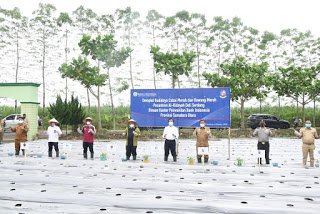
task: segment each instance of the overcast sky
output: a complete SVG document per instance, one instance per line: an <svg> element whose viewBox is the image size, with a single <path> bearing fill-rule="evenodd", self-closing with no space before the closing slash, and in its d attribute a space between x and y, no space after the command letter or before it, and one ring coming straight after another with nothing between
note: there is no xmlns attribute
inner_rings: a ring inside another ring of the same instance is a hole
<svg viewBox="0 0 320 214"><path fill-rule="evenodd" d="M261 31L268 30L278 34L281 29L288 28L296 28L302 31L311 30L315 36L320 36L320 29L319 25L320 15L319 10L320 0L0 0L0 6L9 9L16 6L20 8L23 13L30 16L33 10L37 8L39 2L47 3L51 3L56 6L58 11L63 11L70 12L76 9L78 6L83 5L92 9L98 13L113 13L115 9L122 8L129 6L138 11L144 16L149 9L154 9L166 16L172 15L181 10L186 10L190 12L196 12L204 14L210 19L214 16L222 16L225 18L230 18L237 16L241 18L245 24L256 28Z"/></svg>

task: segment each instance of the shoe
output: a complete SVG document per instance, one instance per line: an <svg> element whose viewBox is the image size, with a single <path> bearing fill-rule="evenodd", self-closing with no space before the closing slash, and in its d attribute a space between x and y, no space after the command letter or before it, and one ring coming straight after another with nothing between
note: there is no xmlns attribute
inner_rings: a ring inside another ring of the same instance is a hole
<svg viewBox="0 0 320 214"><path fill-rule="evenodd" d="M91 153L90 157L92 158L90 159L94 159L94 153Z"/></svg>
<svg viewBox="0 0 320 214"><path fill-rule="evenodd" d="M50 152L49 150L48 155L48 157L52 157L52 151Z"/></svg>
<svg viewBox="0 0 320 214"><path fill-rule="evenodd" d="M83 155L86 160L87 158L87 153L84 153Z"/></svg>
<svg viewBox="0 0 320 214"><path fill-rule="evenodd" d="M208 163L208 158L204 158L204 163Z"/></svg>
<svg viewBox="0 0 320 214"><path fill-rule="evenodd" d="M133 156L133 160L136 160L136 156Z"/></svg>
<svg viewBox="0 0 320 214"><path fill-rule="evenodd" d="M19 156L19 150L16 150L15 152L15 156Z"/></svg>
<svg viewBox="0 0 320 214"><path fill-rule="evenodd" d="M173 161L176 162L177 162L177 157L175 157L177 156L173 157Z"/></svg>
<svg viewBox="0 0 320 214"><path fill-rule="evenodd" d="M202 163L202 161L201 157L196 159L198 160L198 163Z"/></svg>
<svg viewBox="0 0 320 214"><path fill-rule="evenodd" d="M56 151L56 156L58 159L59 155L59 151Z"/></svg>
<svg viewBox="0 0 320 214"><path fill-rule="evenodd" d="M164 161L168 161L168 156L165 156L164 159Z"/></svg>
<svg viewBox="0 0 320 214"><path fill-rule="evenodd" d="M126 156L126 160L130 160L130 156Z"/></svg>

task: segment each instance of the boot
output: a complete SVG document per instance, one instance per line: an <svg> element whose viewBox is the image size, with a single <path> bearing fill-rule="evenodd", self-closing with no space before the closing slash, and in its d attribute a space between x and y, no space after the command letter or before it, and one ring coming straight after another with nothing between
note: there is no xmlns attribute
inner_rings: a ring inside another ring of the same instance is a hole
<svg viewBox="0 0 320 214"><path fill-rule="evenodd" d="M126 160L130 160L130 156L126 156Z"/></svg>
<svg viewBox="0 0 320 214"><path fill-rule="evenodd" d="M133 160L136 160L136 156L133 156Z"/></svg>
<svg viewBox="0 0 320 214"><path fill-rule="evenodd" d="M198 162L198 163L202 163L201 157L199 157L197 158Z"/></svg>
<svg viewBox="0 0 320 214"><path fill-rule="evenodd" d="M15 155L18 156L19 156L19 150L15 150Z"/></svg>
<svg viewBox="0 0 320 214"><path fill-rule="evenodd" d="M52 151L49 151L48 153L48 157L52 157Z"/></svg>
<svg viewBox="0 0 320 214"><path fill-rule="evenodd" d="M91 153L91 157L90 155L91 159L94 159L94 153Z"/></svg>
<svg viewBox="0 0 320 214"><path fill-rule="evenodd" d="M25 156L25 149L22 149L22 155Z"/></svg>
<svg viewBox="0 0 320 214"><path fill-rule="evenodd" d="M56 156L58 159L59 155L59 151L56 151Z"/></svg>
<svg viewBox="0 0 320 214"><path fill-rule="evenodd" d="M177 162L177 156L174 156L173 159L174 162Z"/></svg>
<svg viewBox="0 0 320 214"><path fill-rule="evenodd" d="M168 161L168 156L165 156L164 159L164 161Z"/></svg>
<svg viewBox="0 0 320 214"><path fill-rule="evenodd" d="M87 159L87 153L83 153L84 158Z"/></svg>
<svg viewBox="0 0 320 214"><path fill-rule="evenodd" d="M204 159L204 163L208 163L208 158L205 157Z"/></svg>
<svg viewBox="0 0 320 214"><path fill-rule="evenodd" d="M262 158L258 158L258 164L260 164L261 166L262 162Z"/></svg>

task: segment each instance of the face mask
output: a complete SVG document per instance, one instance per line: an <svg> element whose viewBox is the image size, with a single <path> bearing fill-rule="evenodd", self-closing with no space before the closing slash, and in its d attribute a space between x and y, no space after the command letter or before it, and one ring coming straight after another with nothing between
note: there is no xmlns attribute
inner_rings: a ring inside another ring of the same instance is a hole
<svg viewBox="0 0 320 214"><path fill-rule="evenodd" d="M173 126L173 122L170 121L168 124L170 125L168 126Z"/></svg>
<svg viewBox="0 0 320 214"><path fill-rule="evenodd" d="M306 129L307 128L311 128L311 124L305 124Z"/></svg>
<svg viewBox="0 0 320 214"><path fill-rule="evenodd" d="M205 127L205 124L201 123L200 126L200 127L204 128L202 127Z"/></svg>
<svg viewBox="0 0 320 214"><path fill-rule="evenodd" d="M87 121L86 124L89 125L92 123L89 121Z"/></svg>
<svg viewBox="0 0 320 214"><path fill-rule="evenodd" d="M24 122L21 120L19 120L18 123L21 124Z"/></svg>
<svg viewBox="0 0 320 214"><path fill-rule="evenodd" d="M129 124L130 128L134 128L134 124L130 124L130 126Z"/></svg>

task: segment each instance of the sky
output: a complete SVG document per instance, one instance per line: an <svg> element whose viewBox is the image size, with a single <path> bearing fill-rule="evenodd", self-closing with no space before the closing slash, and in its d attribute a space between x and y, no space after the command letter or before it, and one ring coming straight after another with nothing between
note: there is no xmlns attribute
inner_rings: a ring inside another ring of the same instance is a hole
<svg viewBox="0 0 320 214"><path fill-rule="evenodd" d="M166 16L174 15L177 11L186 10L190 12L204 13L209 20L214 16L222 16L225 18L231 18L238 15L246 25L257 28L260 32L267 30L278 34L282 29L289 28L296 28L301 31L311 30L314 35L320 36L320 30L319 26L320 14L318 11L320 4L320 0L0 0L0 6L9 9L15 7L19 7L24 14L30 16L33 10L37 8L39 2L46 3L51 3L55 5L58 11L63 11L70 12L75 10L78 6L83 5L94 10L96 12L101 14L106 13L111 13L120 8L131 6L132 9L140 12L144 17L150 9L154 9Z"/></svg>

